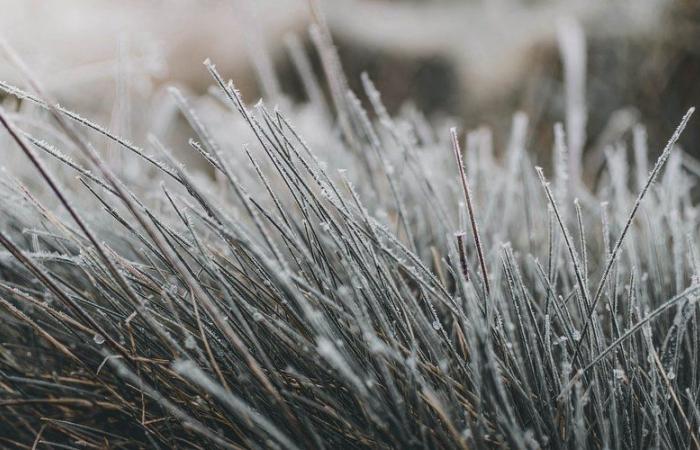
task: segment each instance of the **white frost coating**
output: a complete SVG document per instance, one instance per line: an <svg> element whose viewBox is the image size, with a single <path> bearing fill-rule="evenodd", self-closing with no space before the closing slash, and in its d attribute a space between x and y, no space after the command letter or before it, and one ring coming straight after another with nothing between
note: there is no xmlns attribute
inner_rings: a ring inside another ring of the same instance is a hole
<svg viewBox="0 0 700 450"><path fill-rule="evenodd" d="M196 342L195 338L191 335L188 335L185 340L184 343L184 344L186 348L191 350L196 348Z"/></svg>
<svg viewBox="0 0 700 450"><path fill-rule="evenodd" d="M563 18L558 25L558 41L564 69L565 94L566 100L566 128L571 181L574 185L579 182L581 175L581 161L586 135L587 112L585 99L586 87L586 39L581 25L575 20L571 18Z"/></svg>
<svg viewBox="0 0 700 450"><path fill-rule="evenodd" d="M191 360L175 360L172 365L173 369L179 374L196 384L222 402L229 408L244 417L250 421L249 425L253 431L259 434L263 431L287 448L298 450L299 448L294 444L292 440L288 437L273 424L236 395L225 389L213 380L204 372Z"/></svg>
<svg viewBox="0 0 700 450"><path fill-rule="evenodd" d="M319 337L317 340L317 351L337 371L360 391L365 395L367 395L366 386L356 374L352 370L348 363L330 340L324 337Z"/></svg>

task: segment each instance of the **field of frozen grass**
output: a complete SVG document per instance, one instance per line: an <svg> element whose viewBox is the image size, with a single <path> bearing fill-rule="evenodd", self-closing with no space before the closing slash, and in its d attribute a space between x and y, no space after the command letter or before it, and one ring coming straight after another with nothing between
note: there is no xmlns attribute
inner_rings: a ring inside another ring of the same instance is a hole
<svg viewBox="0 0 700 450"><path fill-rule="evenodd" d="M603 167L590 184L582 179L586 116L596 107L585 103L585 47L575 23L560 29L567 104L562 123L553 125L552 167L538 167L541 150L528 147L528 117L515 112L506 148L494 148L491 131L436 124L413 110L391 117L369 77L362 76L363 92L350 92L327 31L316 27L313 37L325 73L314 75L306 54L292 44L293 57L309 101L298 105L282 99L252 103L208 59L200 70L210 73L212 85L205 102L170 88L178 113L161 118L192 136L187 148L170 149L156 133L135 144L52 99L12 49L5 49L24 77L22 88L0 81L8 100L0 113L3 170L0 188L0 444L7 448L668 448L700 448L699 208L692 191L700 176L700 164L675 144L685 128L699 126L689 110L663 149L648 149L643 123L605 152Z"/></svg>

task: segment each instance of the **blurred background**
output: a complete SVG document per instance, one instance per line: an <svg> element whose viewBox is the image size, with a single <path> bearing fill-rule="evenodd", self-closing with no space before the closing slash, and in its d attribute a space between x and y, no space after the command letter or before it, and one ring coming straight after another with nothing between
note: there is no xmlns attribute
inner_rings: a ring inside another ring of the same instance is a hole
<svg viewBox="0 0 700 450"><path fill-rule="evenodd" d="M360 74L365 70L376 83L390 112L413 107L423 111L432 121L450 117L467 130L486 124L493 128L499 146L507 141L513 112L521 110L530 116L530 149L550 154L553 122L565 120L565 97L560 26L562 19L579 23L584 34L583 86L588 114L585 146L590 153L629 132L637 121L647 125L651 152L658 153L688 107L700 103L700 3L696 0L573 1L521 0L470 1L464 0L317 0L336 44L351 89L361 91ZM297 39L318 74L321 64L308 35L312 16L308 0L192 0L142 1L72 0L47 2L40 0L0 0L0 32L48 88L64 104L138 142L150 128L158 132L159 111L168 108L164 87L174 83L189 95L205 94L212 81L201 62L209 56L224 76L234 80L248 102L254 103L261 95L283 95L295 101L305 102L302 85L290 57L289 44ZM690 125L681 142L686 150L698 156L700 126ZM0 79L25 86L17 71L0 55ZM20 107L15 99L1 98L6 108ZM257 73L276 74L262 84Z"/></svg>

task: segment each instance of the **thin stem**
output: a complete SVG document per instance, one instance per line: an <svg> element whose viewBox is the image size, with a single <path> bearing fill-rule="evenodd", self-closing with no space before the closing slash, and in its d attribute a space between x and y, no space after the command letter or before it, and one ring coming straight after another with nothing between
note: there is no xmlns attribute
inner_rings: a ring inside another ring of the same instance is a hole
<svg viewBox="0 0 700 450"><path fill-rule="evenodd" d="M456 128L452 127L450 130L452 141L452 145L456 162L459 172L460 179L468 211L470 223L472 230L482 275L483 282L487 295L490 295L490 286L488 278L488 274L482 247L478 226L472 202L470 189L467 178L465 174L462 156L458 140Z"/></svg>

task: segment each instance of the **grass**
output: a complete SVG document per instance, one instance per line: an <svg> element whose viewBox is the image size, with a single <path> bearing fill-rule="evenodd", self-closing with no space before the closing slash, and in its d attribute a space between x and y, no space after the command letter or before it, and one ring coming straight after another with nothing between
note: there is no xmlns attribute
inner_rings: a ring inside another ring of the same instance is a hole
<svg viewBox="0 0 700 450"><path fill-rule="evenodd" d="M369 77L361 78L370 112L355 94L342 92L346 84L324 29L313 29L334 100L326 105L299 44L289 41L317 118L310 146L293 125L302 106L269 109L262 101L252 108L209 60L205 63L216 87L209 111L196 110L178 89L169 91L194 136L188 148L206 163L213 177L183 166L157 135L143 149L53 101L15 55L28 81L26 91L0 82L1 91L24 101L21 113L0 112L4 129L3 154L23 153L35 171L29 187L5 171L0 188L0 319L0 442L8 448L484 448L700 448L700 405L698 297L700 293L698 209L692 190L698 179L697 163L675 145L693 112L686 114L649 173L644 129L606 153L606 163L593 186L581 181L579 149L570 154L565 129L556 124L552 182L527 149L527 117L515 114L509 147L497 155L486 129L466 134L429 127L417 113L390 117ZM124 175L105 161L96 143L105 139L139 160L139 173ZM227 124L245 124L249 144L227 145L227 129L212 128L203 117L221 116ZM572 104L570 126L585 126L580 105Z"/></svg>

